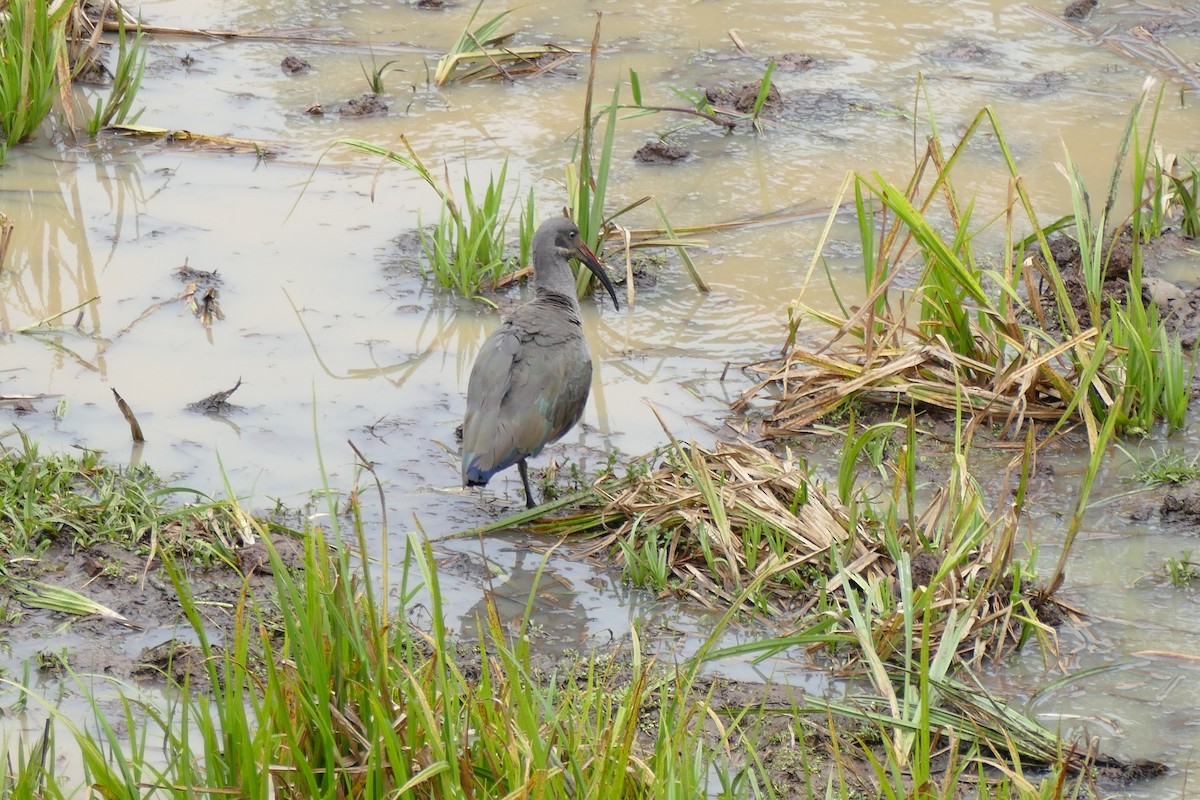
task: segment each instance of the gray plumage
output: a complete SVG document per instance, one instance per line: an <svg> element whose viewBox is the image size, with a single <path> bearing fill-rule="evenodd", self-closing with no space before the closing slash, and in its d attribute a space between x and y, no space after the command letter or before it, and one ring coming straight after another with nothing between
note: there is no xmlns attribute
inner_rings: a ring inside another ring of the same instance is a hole
<svg viewBox="0 0 1200 800"><path fill-rule="evenodd" d="M590 352L583 331L570 258L576 258L597 276L619 309L616 292L602 265L585 245L575 224L563 216L543 222L534 236L532 251L536 299L517 308L485 341L475 361L468 383L467 407L463 425L462 473L464 486L485 486L494 474L515 464L520 472L529 509L535 506L528 480L526 459L540 453L544 446L561 438L582 416L590 390L592 367Z"/></svg>

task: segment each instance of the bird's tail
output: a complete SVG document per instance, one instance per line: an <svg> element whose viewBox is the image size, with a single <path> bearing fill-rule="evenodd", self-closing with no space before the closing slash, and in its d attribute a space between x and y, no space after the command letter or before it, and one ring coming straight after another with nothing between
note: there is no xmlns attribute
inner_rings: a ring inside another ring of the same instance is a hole
<svg viewBox="0 0 1200 800"><path fill-rule="evenodd" d="M472 487L483 486L487 485L495 470L485 470L481 468L478 463L478 458L464 458L463 467L463 480L464 486Z"/></svg>

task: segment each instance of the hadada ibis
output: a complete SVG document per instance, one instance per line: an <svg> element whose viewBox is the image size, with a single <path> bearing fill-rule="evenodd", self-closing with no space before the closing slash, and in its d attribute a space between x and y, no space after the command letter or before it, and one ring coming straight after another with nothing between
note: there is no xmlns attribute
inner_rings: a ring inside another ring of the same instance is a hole
<svg viewBox="0 0 1200 800"><path fill-rule="evenodd" d="M588 267L605 287L619 310L615 288L601 263L583 242L576 224L562 216L544 222L533 237L532 252L536 298L518 307L484 342L469 376L466 411L462 431L462 473L464 486L483 486L497 473L516 463L525 489L527 508L535 507L528 477L527 459L539 454L546 445L557 441L581 419L589 394L592 374L591 356L583 331L570 258L575 258Z"/></svg>

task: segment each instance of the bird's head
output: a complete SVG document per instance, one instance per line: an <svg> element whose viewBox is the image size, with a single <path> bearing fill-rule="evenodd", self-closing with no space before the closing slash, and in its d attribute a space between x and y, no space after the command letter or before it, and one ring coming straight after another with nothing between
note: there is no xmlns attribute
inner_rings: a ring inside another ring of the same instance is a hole
<svg viewBox="0 0 1200 800"><path fill-rule="evenodd" d="M615 288L604 267L596 256L585 244L578 228L573 221L565 217L555 217L543 223L536 233L533 244L534 261L535 269L540 270L544 268L538 259L541 247L549 247L555 254L555 262L567 263L572 257L587 266L609 293L616 309L620 308Z"/></svg>

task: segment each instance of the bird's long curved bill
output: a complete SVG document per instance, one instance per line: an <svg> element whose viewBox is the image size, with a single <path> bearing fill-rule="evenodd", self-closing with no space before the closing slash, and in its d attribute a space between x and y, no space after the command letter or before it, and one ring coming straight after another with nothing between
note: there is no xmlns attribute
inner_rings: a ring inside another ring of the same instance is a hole
<svg viewBox="0 0 1200 800"><path fill-rule="evenodd" d="M594 275L598 278L610 295L614 303L614 307L619 311L620 308L615 288L606 270L589 248L581 241L576 244L575 256L581 263L585 264Z"/></svg>

